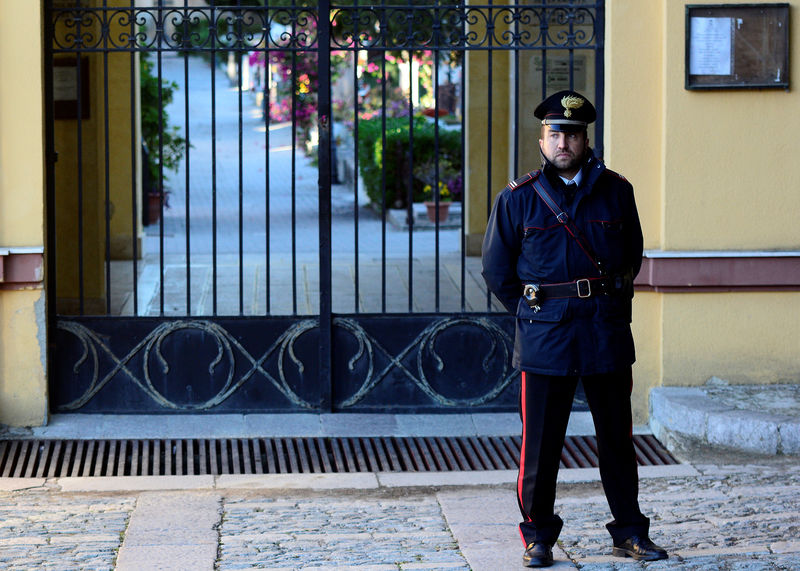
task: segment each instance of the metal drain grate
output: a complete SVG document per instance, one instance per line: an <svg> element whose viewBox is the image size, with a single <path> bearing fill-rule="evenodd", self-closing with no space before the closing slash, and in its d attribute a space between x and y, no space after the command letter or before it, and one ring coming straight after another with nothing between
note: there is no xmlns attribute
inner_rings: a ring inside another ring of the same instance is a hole
<svg viewBox="0 0 800 571"><path fill-rule="evenodd" d="M298 438L135 440L10 440L0 442L0 477L65 477L172 475L379 472L425 472L498 470L517 469L521 441L520 437L372 437ZM561 462L563 468L597 467L597 442L593 436L570 436L565 442ZM634 441L639 465L667 465L678 463L652 435L634 435Z"/></svg>

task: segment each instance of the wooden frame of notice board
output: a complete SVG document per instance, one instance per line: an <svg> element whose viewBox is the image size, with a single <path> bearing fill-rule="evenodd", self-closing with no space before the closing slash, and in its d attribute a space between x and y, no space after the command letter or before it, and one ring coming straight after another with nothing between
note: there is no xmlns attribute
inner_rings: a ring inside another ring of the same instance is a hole
<svg viewBox="0 0 800 571"><path fill-rule="evenodd" d="M789 3L774 4L736 4L686 5L685 88L690 90L713 89L789 88Z"/></svg>

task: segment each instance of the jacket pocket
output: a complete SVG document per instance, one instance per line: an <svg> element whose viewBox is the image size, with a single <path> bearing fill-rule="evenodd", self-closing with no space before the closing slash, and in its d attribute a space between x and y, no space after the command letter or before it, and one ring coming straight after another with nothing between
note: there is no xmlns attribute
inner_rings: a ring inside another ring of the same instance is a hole
<svg viewBox="0 0 800 571"><path fill-rule="evenodd" d="M562 258L558 253L563 252L566 233L564 229L559 223L545 227L525 227L521 248L521 255L526 265L537 275L556 275L561 268Z"/></svg>
<svg viewBox="0 0 800 571"><path fill-rule="evenodd" d="M527 303L524 297L521 297L517 308L516 318L536 322L557 323L565 320L568 299L563 299L547 300L543 302L539 311L534 311Z"/></svg>

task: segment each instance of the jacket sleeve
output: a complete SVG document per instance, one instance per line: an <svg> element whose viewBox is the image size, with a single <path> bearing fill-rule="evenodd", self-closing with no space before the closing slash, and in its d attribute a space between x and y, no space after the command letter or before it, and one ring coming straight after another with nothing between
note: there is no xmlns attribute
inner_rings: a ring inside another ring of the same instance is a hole
<svg viewBox="0 0 800 571"><path fill-rule="evenodd" d="M628 232L628 236L626 242L628 245L628 250L627 255L632 273L632 277L636 277L640 270L642 264L643 246L643 235L640 221L636 205L632 186L630 186L629 203L629 210L627 214L629 221L626 225Z"/></svg>
<svg viewBox="0 0 800 571"><path fill-rule="evenodd" d="M517 307L522 291L522 286L517 271L517 262L520 255L522 238L519 225L515 223L515 213L511 211L509 203L509 191L505 190L497 196L489 218L482 246L482 275L488 288L511 314L516 314Z"/></svg>

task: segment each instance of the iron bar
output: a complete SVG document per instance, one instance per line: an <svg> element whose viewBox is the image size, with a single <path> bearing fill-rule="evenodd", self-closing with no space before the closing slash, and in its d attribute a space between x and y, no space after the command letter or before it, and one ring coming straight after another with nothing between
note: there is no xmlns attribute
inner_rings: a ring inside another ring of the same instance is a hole
<svg viewBox="0 0 800 571"><path fill-rule="evenodd" d="M85 315L85 293L84 270L84 227L83 204L84 200L83 149L83 107L82 94L83 90L79 87L77 91L76 102L76 116L77 122L76 127L77 145L77 184L78 188L77 197L77 214L78 236L77 244L78 254L78 261L79 315ZM82 86L82 56L79 52L76 56L76 86ZM79 34L81 25L80 20L77 25Z"/></svg>
<svg viewBox="0 0 800 571"><path fill-rule="evenodd" d="M140 161L141 146L137 137L136 129L132 128L130 141L131 153L131 179L130 183L131 193L131 230L132 252L132 285L133 315L138 316L139 312L138 295L139 291L138 268L138 258L139 250L137 241L139 224L139 215L137 206L142 193L138 192L137 174ZM137 96L136 90L137 64L141 56L137 56L136 52L130 51L130 73L129 77L130 87L130 96L129 100L130 110L130 125L135 125L137 116L136 106ZM131 29L129 33L132 38L135 31L135 25L134 18L130 17L130 23ZM142 203L143 211L146 205Z"/></svg>
<svg viewBox="0 0 800 571"><path fill-rule="evenodd" d="M212 316L218 316L218 270L217 207L218 195L217 182L217 154L216 95L216 79L217 53L216 49L217 37L216 20L214 16L216 5L212 3L210 9L212 17L209 27L209 32L212 46L211 57L211 174L212 187L211 191L212 211L211 219L212 231Z"/></svg>
<svg viewBox="0 0 800 571"><path fill-rule="evenodd" d="M513 105L514 125L520 125L520 83L518 80L513 83ZM521 132L515 132L513 148L513 171L515 177L520 170L519 152ZM520 78L520 55L519 50L514 50L513 57L514 77ZM514 33L517 38L519 35L519 18L514 18Z"/></svg>
<svg viewBox="0 0 800 571"><path fill-rule="evenodd" d="M434 234L434 309L435 313L440 313L440 226L441 222L439 206L442 199L441 194L440 181L439 108L439 65L438 32L434 29L434 49L433 56L434 60L433 73L434 105L434 181L432 192L435 207Z"/></svg>
<svg viewBox="0 0 800 571"><path fill-rule="evenodd" d="M264 54L263 103L263 115L265 126L264 176L265 224L265 283L264 287L265 293L265 315L271 315L271 267L270 261L271 243L271 233L270 186L271 180L270 176L271 170L270 136L271 122L271 88L272 78L269 46L265 46Z"/></svg>
<svg viewBox="0 0 800 571"><path fill-rule="evenodd" d="M493 53L490 49L487 54L487 114L486 116L487 140L486 185L486 200L485 205L487 222L491 212L493 191L492 182L492 168L493 162L492 158L493 142L492 124L493 106ZM487 289L486 296L486 312L491 311L491 307L492 301L491 294ZM492 0L489 0L489 19L491 22L492 6ZM492 44L492 35L487 33L490 48Z"/></svg>
<svg viewBox="0 0 800 571"><path fill-rule="evenodd" d="M45 2L43 15L44 19L43 27L45 36L44 43L44 68L43 79L44 93L45 165L46 204L49 214L56 211L56 199L55 176L57 156L55 142L54 81L53 75L54 63L51 39L54 35L54 28L51 2ZM56 217L51 214L46 217L45 224L48 247L45 251L49 270L45 272L46 298L51 310L46 312L47 331L53 331L56 326L56 316L63 311L58 306L56 291L57 282L56 277L58 269L57 262L57 242L54 238L57 231ZM54 360L54 345L47 343L47 354L48 364Z"/></svg>
<svg viewBox="0 0 800 571"><path fill-rule="evenodd" d="M242 51L236 51L237 78L238 130L238 302L238 309L239 315L244 315L244 242L243 238L244 204L243 155L243 105L242 96L243 84ZM236 23L241 35L241 19L237 18ZM237 7L240 6L240 0L237 0Z"/></svg>
<svg viewBox="0 0 800 571"><path fill-rule="evenodd" d="M190 151L191 147L190 124L190 95L189 72L189 51L185 49L183 53L184 67L184 123L185 145L185 178L184 182L185 188L184 198L185 202L185 214L186 282L186 316L192 315L192 298L191 293L192 289L191 268L192 264L191 247L191 195L190 191L191 185L191 158ZM189 20L184 17L183 24L183 38L185 43L190 37ZM184 0L184 9L188 11L188 0Z"/></svg>
<svg viewBox="0 0 800 571"><path fill-rule="evenodd" d="M300 473L299 460L296 445L296 440L291 438L285 438L284 442L288 460L288 472L293 473Z"/></svg>
<svg viewBox="0 0 800 571"><path fill-rule="evenodd" d="M107 44L107 37L103 37L103 43L104 50L102 55L103 67L103 127L104 153L103 157L104 163L104 199L105 253L105 295L106 299L105 310L107 315L111 313L112 282L111 277L111 221L110 172L110 161L109 110L108 55ZM107 0L103 0L104 8Z"/></svg>
<svg viewBox="0 0 800 571"><path fill-rule="evenodd" d="M386 437L380 438L389 460L390 466L390 471L402 471L402 466L400 460L396 451L393 443L393 439Z"/></svg>
<svg viewBox="0 0 800 571"><path fill-rule="evenodd" d="M387 231L387 198L386 193L387 189L386 185L387 181L386 174L386 161L382 161L381 164L381 312L386 313L387 276L386 271ZM385 53L381 59L381 148L386 150L387 105L387 84L386 57ZM386 29L385 10L382 11L381 28ZM386 0L382 0L382 6L385 6Z"/></svg>
<svg viewBox="0 0 800 571"><path fill-rule="evenodd" d="M271 439L262 439L262 446L264 451L263 453L266 459L266 467L267 473L278 473L277 464L275 453L272 443Z"/></svg>
<svg viewBox="0 0 800 571"><path fill-rule="evenodd" d="M293 450L298 460L299 465L298 468L299 472L304 473L311 473L312 471L310 465L310 455L306 445L305 439L293 439L292 443L294 448Z"/></svg>
<svg viewBox="0 0 800 571"><path fill-rule="evenodd" d="M333 121L330 86L331 82L330 71L331 64L330 39L330 29L328 25L318 26L319 34L319 48L317 55L319 73L318 78L320 86L318 98L318 127L319 139L318 143L319 181L318 193L319 217L318 223L319 233L319 338L320 344L319 357L320 410L333 411L333 317L332 278L332 244L331 237L332 221L331 202L332 142L331 133ZM330 0L320 0L319 5L320 14L330 14ZM323 21L329 21L326 16Z"/></svg>
<svg viewBox="0 0 800 571"><path fill-rule="evenodd" d="M460 225L461 231L459 236L460 282L461 286L460 297L460 308L462 313L466 311L466 209L464 206L466 204L467 176L466 166L467 162L466 157L466 85L466 75L463 68L466 64L466 53L462 53L462 67L459 78L460 94L460 104L461 124L460 135L461 141L460 152L461 162L460 173L462 185L462 207L460 210ZM487 307L491 307L489 299Z"/></svg>
<svg viewBox="0 0 800 571"><path fill-rule="evenodd" d="M594 152L601 160L604 156L604 112L605 108L604 97L605 70L604 63L605 14L605 6L604 1L598 1L595 6L595 21L594 38L596 43L595 52L595 106L597 114L597 119L595 123L595 137Z"/></svg>
<svg viewBox="0 0 800 571"><path fill-rule="evenodd" d="M159 200L159 316L163 316L165 307L165 260L164 195L165 190L164 183L165 178L164 169L164 125L163 76L163 51L159 49L157 53L157 70L158 92L157 102L158 108L158 155L159 159L157 189L160 193ZM163 40L163 0L158 0L158 11L157 36L158 47L161 47Z"/></svg>
<svg viewBox="0 0 800 571"><path fill-rule="evenodd" d="M407 158L409 166L408 171L407 206L408 232L408 313L413 313L413 298L414 292L413 269L413 233L415 222L413 208L413 174L414 162L413 158L414 140L413 86L413 52L408 49L408 80L409 86L408 103L409 125L408 153Z"/></svg>
<svg viewBox="0 0 800 571"><path fill-rule="evenodd" d="M358 177L354 175L354 196L353 217L354 235L353 239L354 245L354 311L357 315L360 311L359 303L360 283L359 242L359 206ZM353 158L354 164L353 169L354 173L359 173L359 156L358 152L359 144L359 120L360 110L358 77L358 61L360 52L356 51L354 57L353 91L355 95L354 100L354 125L353 129L354 147L355 150ZM357 7L355 21L359 23L359 10ZM321 44L321 50L326 44Z"/></svg>
<svg viewBox="0 0 800 571"><path fill-rule="evenodd" d="M291 57L292 82L291 107L291 180L291 219L292 223L291 232L291 270L292 292L292 315L298 315L297 258L297 238L296 231L297 209L296 199L297 157L297 143L298 97L299 86L297 76L297 53L292 52ZM292 20L293 35L296 35L296 22Z"/></svg>

